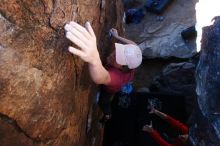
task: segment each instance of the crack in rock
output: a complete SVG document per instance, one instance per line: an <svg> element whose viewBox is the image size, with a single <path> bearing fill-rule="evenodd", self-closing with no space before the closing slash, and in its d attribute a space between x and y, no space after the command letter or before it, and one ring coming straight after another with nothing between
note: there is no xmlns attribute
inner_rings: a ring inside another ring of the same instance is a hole
<svg viewBox="0 0 220 146"><path fill-rule="evenodd" d="M1 120L13 126L16 131L20 133L23 133L25 136L33 141L33 143L40 143L41 141L39 139L35 138L33 138L17 124L16 120L13 119L8 116L1 113L0 114L0 120Z"/></svg>

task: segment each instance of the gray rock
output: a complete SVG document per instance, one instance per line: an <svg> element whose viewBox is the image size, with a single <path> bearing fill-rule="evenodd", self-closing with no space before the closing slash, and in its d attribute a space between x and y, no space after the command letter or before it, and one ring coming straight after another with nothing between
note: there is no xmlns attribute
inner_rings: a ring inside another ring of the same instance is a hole
<svg viewBox="0 0 220 146"><path fill-rule="evenodd" d="M170 64L165 68L160 76L155 77L153 82L151 85L150 90L154 92L168 93L171 94L176 95L180 95L184 97L184 99L183 99L185 102L187 114L189 116L193 110L195 103L196 96L195 87L196 89L195 78L194 76L196 64L192 62L184 62L182 63L172 63Z"/></svg>
<svg viewBox="0 0 220 146"><path fill-rule="evenodd" d="M194 146L198 146L202 145L207 146L219 146L220 144L220 101L219 97L220 93L219 87L220 87L220 42L219 43L220 37L220 18L219 16L215 18L215 22L212 26L204 27L203 29L203 33L201 49L201 54L199 63L197 67L196 76L197 87L196 90L198 96L197 99L197 109L193 117L192 124L190 132L190 141Z"/></svg>
<svg viewBox="0 0 220 146"><path fill-rule="evenodd" d="M148 27L147 32L152 34L157 32L158 30L159 34L157 35L155 35L155 37L149 40L147 40L138 45L143 51L143 56L146 58L166 58L170 57L185 58L189 58L193 56L196 53L195 44L191 43L187 43L182 39L180 34L182 30L184 30L186 27L177 23L171 23L169 27L168 28L162 29L163 28L163 24L157 26L156 23L154 26ZM161 23L163 22L159 22L157 23Z"/></svg>
<svg viewBox="0 0 220 146"><path fill-rule="evenodd" d="M185 58L189 58L193 56L196 52L196 45L194 40L187 42L184 41L181 36L181 32L187 28L194 25L196 23L195 12L195 5L198 0L187 1L179 0L172 3L169 8L164 12L162 16L157 16L154 14L148 13L145 15L145 19L142 24L136 27L143 29L137 35L135 34L132 40L137 40L135 41L140 42L139 47L143 50L143 54L144 58L166 58L170 57ZM134 34L133 30L131 34Z"/></svg>

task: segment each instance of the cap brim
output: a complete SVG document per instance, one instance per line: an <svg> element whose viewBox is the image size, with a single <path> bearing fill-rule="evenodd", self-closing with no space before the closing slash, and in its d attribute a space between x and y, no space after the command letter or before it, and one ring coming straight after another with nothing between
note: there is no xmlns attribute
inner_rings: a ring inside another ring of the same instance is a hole
<svg viewBox="0 0 220 146"><path fill-rule="evenodd" d="M115 43L116 55L116 62L121 65L127 65L125 53L125 45L121 44Z"/></svg>

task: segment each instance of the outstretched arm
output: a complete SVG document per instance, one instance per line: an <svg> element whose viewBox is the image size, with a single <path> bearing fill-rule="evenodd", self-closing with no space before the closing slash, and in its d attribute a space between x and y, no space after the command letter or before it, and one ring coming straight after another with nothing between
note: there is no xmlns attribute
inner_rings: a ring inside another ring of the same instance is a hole
<svg viewBox="0 0 220 146"><path fill-rule="evenodd" d="M156 130L153 129L151 125L147 125L143 126L142 130L148 132L151 136L156 142L159 146L172 146L174 145L170 144L163 139Z"/></svg>
<svg viewBox="0 0 220 146"><path fill-rule="evenodd" d="M97 47L96 41L96 37L94 32L89 22L86 23L84 27L72 21L72 22L69 23L65 25L66 37L67 38L81 49L77 49L71 46L68 49L71 53L76 55L80 57L83 60L88 63L90 75L93 81L97 84L108 84L111 80L110 76L107 70L103 67L99 54Z"/></svg>
<svg viewBox="0 0 220 146"><path fill-rule="evenodd" d="M183 134L188 134L189 130L187 126L178 121L170 116L165 114L165 113L159 111L153 108L152 108L150 113L154 113L155 114L161 118L165 120L177 131L181 132Z"/></svg>
<svg viewBox="0 0 220 146"><path fill-rule="evenodd" d="M154 108L152 108L150 112L150 114L155 114L161 118L165 120L167 117L168 116L164 113L159 111Z"/></svg>
<svg viewBox="0 0 220 146"><path fill-rule="evenodd" d="M110 30L111 35L116 39L121 42L125 44L129 44L138 45L136 43L123 37L119 36L117 30L113 28Z"/></svg>

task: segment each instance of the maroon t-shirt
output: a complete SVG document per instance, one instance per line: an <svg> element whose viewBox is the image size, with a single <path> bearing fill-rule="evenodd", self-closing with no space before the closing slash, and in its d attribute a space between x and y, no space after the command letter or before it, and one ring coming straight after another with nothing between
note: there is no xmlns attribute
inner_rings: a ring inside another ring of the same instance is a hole
<svg viewBox="0 0 220 146"><path fill-rule="evenodd" d="M118 69L114 68L109 68L108 71L110 75L111 80L109 84L105 85L105 90L110 93L115 93L121 90L122 86L123 86L129 82L131 82L134 78L134 70L130 70L129 72L124 72Z"/></svg>

